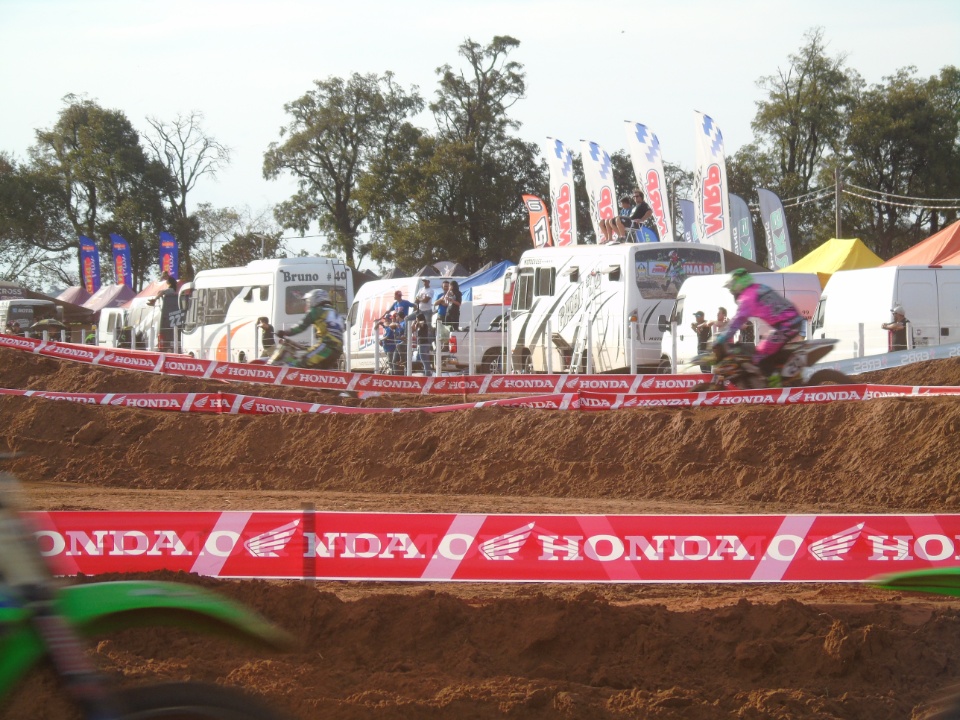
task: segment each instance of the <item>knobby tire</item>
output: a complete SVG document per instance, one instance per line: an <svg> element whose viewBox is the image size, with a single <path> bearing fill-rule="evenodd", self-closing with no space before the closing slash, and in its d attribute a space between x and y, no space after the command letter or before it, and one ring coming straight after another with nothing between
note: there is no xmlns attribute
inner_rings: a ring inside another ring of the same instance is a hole
<svg viewBox="0 0 960 720"><path fill-rule="evenodd" d="M853 384L853 380L843 373L836 370L828 369L824 369L813 373L805 385L809 386L832 385L846 385Z"/></svg>

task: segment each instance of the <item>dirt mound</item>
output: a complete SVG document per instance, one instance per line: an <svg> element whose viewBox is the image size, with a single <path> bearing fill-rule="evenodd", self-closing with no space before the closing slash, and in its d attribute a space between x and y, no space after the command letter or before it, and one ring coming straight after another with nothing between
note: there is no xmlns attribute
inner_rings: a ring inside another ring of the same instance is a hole
<svg viewBox="0 0 960 720"><path fill-rule="evenodd" d="M270 655L176 630L129 630L98 644L95 657L110 674L127 683L188 677L247 687L302 718L690 718L919 718L924 701L958 674L960 603L848 586L744 585L663 586L221 582L166 574L157 576L209 585L255 608L301 637L304 645L292 654ZM414 511L545 512L956 512L960 499L960 399L921 397L769 408L636 409L598 413L489 408L447 414L204 416L0 396L0 447L28 453L11 463L39 508L297 508L303 499L321 508ZM99 368L0 349L0 387L81 392L231 392L316 402L338 401L308 390L175 378ZM895 384L960 385L960 359L914 365L860 378ZM49 675L32 677L2 717L62 717ZM386 395L361 404L435 405L437 399Z"/></svg>

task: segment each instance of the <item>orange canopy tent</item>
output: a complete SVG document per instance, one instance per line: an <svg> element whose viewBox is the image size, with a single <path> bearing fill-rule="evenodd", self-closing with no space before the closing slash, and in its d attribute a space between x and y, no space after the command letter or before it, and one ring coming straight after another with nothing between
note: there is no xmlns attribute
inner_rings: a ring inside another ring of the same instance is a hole
<svg viewBox="0 0 960 720"><path fill-rule="evenodd" d="M960 265L960 221L957 221L934 234L884 263L883 266L923 265Z"/></svg>

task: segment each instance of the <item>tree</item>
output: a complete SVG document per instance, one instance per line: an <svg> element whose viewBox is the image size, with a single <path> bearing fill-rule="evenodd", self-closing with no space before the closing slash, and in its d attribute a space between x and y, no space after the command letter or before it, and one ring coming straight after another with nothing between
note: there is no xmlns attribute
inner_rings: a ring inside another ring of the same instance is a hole
<svg viewBox="0 0 960 720"><path fill-rule="evenodd" d="M191 220L187 205L187 197L203 175L215 178L219 170L228 164L231 150L206 133L201 126L203 115L197 110L184 115L178 115L169 123L151 117L146 119L153 131L144 137L154 159L165 166L173 179L167 190L167 199L172 212L172 233L177 238L181 253L181 261L185 263L186 277L193 277L192 251L198 239L198 223Z"/></svg>
<svg viewBox="0 0 960 720"><path fill-rule="evenodd" d="M215 208L207 203L201 203L193 217L197 219L199 241L195 247L195 271L217 268L245 266L256 259L284 257L286 252L282 239L282 232L271 219L269 210L254 214L247 208Z"/></svg>
<svg viewBox="0 0 960 720"><path fill-rule="evenodd" d="M130 242L132 266L135 287L141 285L149 267L157 261L158 233L165 225L165 208L162 201L171 179L165 168L147 157L140 143L140 136L121 110L105 110L93 101L69 95L53 129L36 131L37 144L30 150L35 171L58 184L62 193L63 209L75 235L85 235L98 240L102 251L109 251L109 232L119 232ZM77 249L77 267L79 275L79 249Z"/></svg>
<svg viewBox="0 0 960 720"><path fill-rule="evenodd" d="M421 134L415 146L410 146L390 177L382 174L372 179L363 199L377 196L382 202L374 211L372 254L380 263L392 263L404 270L415 270L428 263L449 258L475 270L488 261L517 256L529 242L521 194L546 187L544 163L538 159L537 147L509 134L520 126L507 112L526 93L522 67L508 57L520 42L506 36L494 38L486 47L468 39L458 49L467 66L459 71L446 64L436 70L440 78L436 98L429 106L437 126L436 135Z"/></svg>
<svg viewBox="0 0 960 720"><path fill-rule="evenodd" d="M304 234L314 222L329 236L324 249L345 255L348 264L353 268L362 256L357 237L368 219L369 209L361 206L355 196L359 184L380 156L391 156L393 143L412 137L407 117L422 110L422 102L415 89L408 94L394 82L392 72L382 76L353 74L348 80L336 77L314 82L314 89L283 107L292 120L281 131L282 143L272 143L264 156L263 174L266 179L275 179L286 172L297 178L298 190L294 196L276 207L276 218L280 225Z"/></svg>

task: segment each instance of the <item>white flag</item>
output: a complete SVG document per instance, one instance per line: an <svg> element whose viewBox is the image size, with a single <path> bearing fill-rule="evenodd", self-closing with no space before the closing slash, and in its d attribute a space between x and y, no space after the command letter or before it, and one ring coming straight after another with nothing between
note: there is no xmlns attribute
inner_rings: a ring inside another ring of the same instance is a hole
<svg viewBox="0 0 960 720"><path fill-rule="evenodd" d="M667 189L663 164L658 138L643 124L625 121L625 127L628 140L628 145L635 177L639 186L644 192L646 201L653 211L653 215L661 241L670 242L675 240L670 201Z"/></svg>
<svg viewBox="0 0 960 720"><path fill-rule="evenodd" d="M617 204L610 157L597 143L581 140L582 159L584 170L586 188L588 195L590 214L597 243L603 242L599 226L599 220L614 218L617 213Z"/></svg>
<svg viewBox="0 0 960 720"><path fill-rule="evenodd" d="M700 242L717 245L729 251L734 252L731 238L729 204L723 142L722 134L710 116L695 111L696 169L694 179L694 200L697 228Z"/></svg>
<svg viewBox="0 0 960 720"><path fill-rule="evenodd" d="M572 154L566 147L562 141L547 137L548 143L546 154L550 178L550 200L553 241L557 247L578 244L574 190L573 163Z"/></svg>

